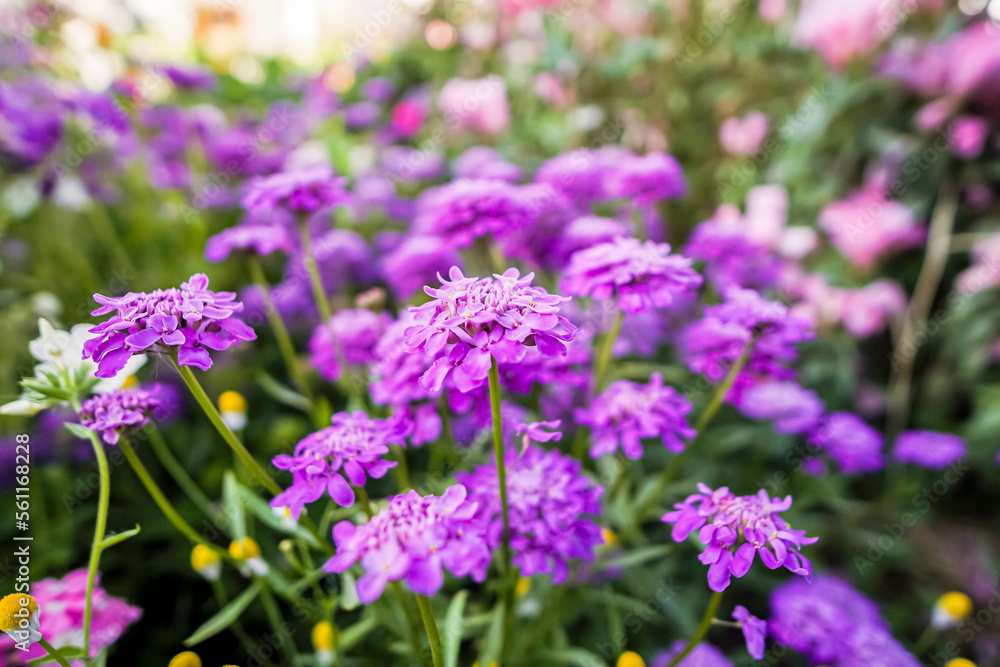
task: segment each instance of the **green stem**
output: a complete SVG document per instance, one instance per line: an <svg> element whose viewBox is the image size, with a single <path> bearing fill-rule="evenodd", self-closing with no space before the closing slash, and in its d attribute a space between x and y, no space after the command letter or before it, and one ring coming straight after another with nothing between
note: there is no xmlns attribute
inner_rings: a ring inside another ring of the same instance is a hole
<svg viewBox="0 0 1000 667"><path fill-rule="evenodd" d="M420 660L422 664L426 664L426 657L422 651L419 628L420 622L417 618L408 602L398 581L390 581L389 586L399 606L403 611L408 623L410 638L415 654Z"/></svg>
<svg viewBox="0 0 1000 667"><path fill-rule="evenodd" d="M440 637L429 598L425 595L415 595L422 620L429 640L434 667L443 667L442 647Z"/></svg>
<svg viewBox="0 0 1000 667"><path fill-rule="evenodd" d="M204 545L220 556L220 558L229 559L229 554L219 547L206 541L190 526L176 510L160 489L134 450L128 438L122 436L119 441L119 446L125 457L154 501L172 525L194 543Z"/></svg>
<svg viewBox="0 0 1000 667"><path fill-rule="evenodd" d="M692 652L695 647L700 643L707 633L711 625L720 604L722 597L722 592L715 592L710 600L709 605L695 633L680 653L675 656L666 667L675 667Z"/></svg>
<svg viewBox="0 0 1000 667"><path fill-rule="evenodd" d="M263 605L270 624L277 636L281 638L281 649L285 654L289 665L297 665L297 651L292 637L289 632L288 628L284 622L273 595L266 584L261 587L260 598Z"/></svg>
<svg viewBox="0 0 1000 667"><path fill-rule="evenodd" d="M313 294L322 322L328 323L332 317L332 311L324 290L314 255L309 227L307 221L300 221L301 239L306 267L308 273ZM334 343L336 348L336 339Z"/></svg>
<svg viewBox="0 0 1000 667"><path fill-rule="evenodd" d="M272 494L277 495L282 490L257 461L252 456L239 439L225 423L215 406L188 366L179 366L175 358L171 360L196 400L222 437L259 483L269 490Z"/></svg>
<svg viewBox="0 0 1000 667"><path fill-rule="evenodd" d="M509 647L509 638L513 615L513 595L516 582L511 579L516 576L512 561L510 538L509 508L506 482L505 459L498 366L496 359L491 357L491 367L489 373L489 386L493 427L493 446L496 463L503 524L501 544L502 554L502 568L501 572L502 596L505 606L505 618L501 656Z"/></svg>
<svg viewBox="0 0 1000 667"><path fill-rule="evenodd" d="M595 374L594 393L599 395L604 389L614 344L619 336L623 323L624 313L619 310L611 327L604 337L595 365Z"/></svg>
<svg viewBox="0 0 1000 667"><path fill-rule="evenodd" d="M412 488L409 481L407 461L405 454L405 449L399 445L391 445L390 448L398 463L395 469L397 482L400 493L405 493Z"/></svg>
<svg viewBox="0 0 1000 667"><path fill-rule="evenodd" d="M252 639L245 630L240 621L236 619L231 626L232 632L238 639L243 646L249 656L254 656L261 660L264 665L274 665L271 661L258 654L256 643ZM216 578L210 582L218 605L220 610L225 608L228 603L228 597L221 579Z"/></svg>
<svg viewBox="0 0 1000 667"><path fill-rule="evenodd" d="M38 643L57 663L63 667L71 667L70 663L65 659L60 651L49 643L44 637L39 637Z"/></svg>
<svg viewBox="0 0 1000 667"><path fill-rule="evenodd" d="M172 452L164 439L162 434L155 425L151 425L147 430L150 445L159 461L190 499L209 519L216 520L224 517L223 513L214 507L208 497L198 486Z"/></svg>

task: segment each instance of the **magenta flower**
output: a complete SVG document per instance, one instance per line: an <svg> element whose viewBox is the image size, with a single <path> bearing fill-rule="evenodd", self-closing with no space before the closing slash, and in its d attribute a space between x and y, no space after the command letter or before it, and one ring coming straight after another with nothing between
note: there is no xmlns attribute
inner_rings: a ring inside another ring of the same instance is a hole
<svg viewBox="0 0 1000 667"><path fill-rule="evenodd" d="M734 609L732 616L739 623L744 636L749 654L756 660L762 660L764 655L765 647L765 641L767 629L767 623L750 614L746 608L738 604Z"/></svg>
<svg viewBox="0 0 1000 667"><path fill-rule="evenodd" d="M758 151L769 129L769 121L767 115L761 112L755 111L748 114L742 118L730 117L723 122L720 128L719 141L724 151L731 154L745 156L752 155Z"/></svg>
<svg viewBox="0 0 1000 667"><path fill-rule="evenodd" d="M483 581L492 555L485 541L482 522L474 520L478 504L466 499L466 488L460 485L451 485L442 496L420 496L415 490L392 498L388 507L382 509L365 524L357 526L347 520L339 523L332 529L337 552L323 567L328 572L343 573L358 560L366 573L357 580L357 594L361 603L368 604L378 599L388 582L404 579L408 587L418 594L432 595L443 586L443 567L457 577L472 575L475 581Z"/></svg>
<svg viewBox="0 0 1000 667"><path fill-rule="evenodd" d="M291 254L295 249L295 243L286 226L279 224L251 223L244 223L224 230L208 239L205 250L205 258L211 262L219 262L225 260L234 250L249 250L259 255L267 255L276 251L282 251Z"/></svg>
<svg viewBox="0 0 1000 667"><path fill-rule="evenodd" d="M591 202L604 200L609 198L605 185L607 179L621 156L616 152L603 150L578 149L563 153L543 163L538 169L534 179L536 183L549 185L562 192L573 202L582 208Z"/></svg>
<svg viewBox="0 0 1000 667"><path fill-rule="evenodd" d="M419 199L417 205L417 215L412 228L413 234L437 237L438 243L450 248L468 247L478 238L489 235L501 237L532 222L534 215L534 206L525 192L517 186L503 181L479 179L457 179L445 185L426 191Z"/></svg>
<svg viewBox="0 0 1000 667"><path fill-rule="evenodd" d="M517 269L508 269L504 274L482 279L464 276L458 267L452 267L447 281L440 277L441 288L424 287L433 300L422 306L411 308L417 323L407 331L406 345L409 351L422 351L436 359L419 380L427 391L438 392L449 377L460 391L469 392L486 382L492 359L500 363L515 363L524 358L529 347L535 347L545 356L566 355L568 342L577 330L565 317L559 315L559 304L568 299L531 285L534 273L521 278Z"/></svg>
<svg viewBox="0 0 1000 667"><path fill-rule="evenodd" d="M446 247L437 236L409 236L382 257L380 263L384 279L399 300L405 300L409 298L442 271L452 266L460 265L462 259L454 248Z"/></svg>
<svg viewBox="0 0 1000 667"><path fill-rule="evenodd" d="M293 455L282 454L271 460L277 469L292 471L293 475L291 486L271 500L271 507L287 507L292 517L297 520L305 504L312 503L327 493L337 504L346 507L353 505L356 497L351 485L362 487L369 477L380 479L390 469L396 466L398 462L385 460L383 456L389 453L389 444L401 444L404 425L398 419L384 420L370 419L363 411L349 413L341 412L332 416L332 425L309 435L296 445Z"/></svg>
<svg viewBox="0 0 1000 667"><path fill-rule="evenodd" d="M742 395L739 409L745 415L751 418L761 420L768 419L773 421L773 427L776 432L786 434L799 434L810 430L818 423L825 410L823 403L814 392L804 389L796 383L790 382L768 382L759 384L749 388Z"/></svg>
<svg viewBox="0 0 1000 667"><path fill-rule="evenodd" d="M361 365L370 363L376 360L375 348L382 334L392 319L386 313L376 313L366 309L348 309L336 313L328 323L322 323L317 326L309 343L311 365L318 370L323 377L332 382L336 382L341 376L340 359L351 365ZM341 348L339 353L331 336L331 327L336 337L336 344Z"/></svg>
<svg viewBox="0 0 1000 667"><path fill-rule="evenodd" d="M203 274L195 274L180 287L146 293L128 293L120 297L111 297L95 294L93 299L102 305L90 314L98 316L114 313L111 318L91 329L96 336L85 343L82 356L98 363L97 377L112 377L123 368L130 357L148 351L177 354L178 364L208 370L213 364L208 350L225 350L246 341L256 340L253 329L232 315L243 310L243 304L236 301L233 292L215 292L208 289L209 279Z"/></svg>
<svg viewBox="0 0 1000 667"><path fill-rule="evenodd" d="M844 473L853 474L878 471L884 467L884 457L882 451L884 443L882 435L858 416L848 412L837 412L826 416L822 421L809 435L808 442L818 448L836 462Z"/></svg>
<svg viewBox="0 0 1000 667"><path fill-rule="evenodd" d="M590 427L593 444L590 451L591 458L598 458L615 452L620 447L628 458L635 460L643 455L641 439L658 437L669 451L676 453L683 451L685 446L681 438L693 438L697 432L687 424L686 416L692 409L690 402L671 387L664 386L662 374L653 373L648 384L644 385L625 380L613 381L604 392L593 399L588 409L576 409L576 417L579 424Z"/></svg>
<svg viewBox="0 0 1000 667"><path fill-rule="evenodd" d="M595 548L604 543L600 527L591 520L601 513L600 498L604 489L582 473L580 462L557 451L548 451L530 445L521 453L507 451L505 462L513 564L521 569L522 575L551 574L555 583L562 583L567 577L569 559L593 560ZM488 525L486 537L491 548L500 546L503 525L496 462L477 467L473 472L458 472L455 478L468 489L470 499L478 504L476 517Z"/></svg>
<svg viewBox="0 0 1000 667"><path fill-rule="evenodd" d="M649 241L642 243L637 238L620 238L573 253L560 285L561 290L573 296L588 296L597 300L616 298L619 308L626 313L636 313L672 305L677 298L693 294L701 285L702 277L691 268L693 260L677 255L670 255L670 246Z"/></svg>
<svg viewBox="0 0 1000 667"><path fill-rule="evenodd" d="M699 539L706 546L698 560L709 566L708 579L710 588L719 593L729 586L732 576L741 577L748 572L757 554L768 569L776 569L783 566L793 573L812 579L812 565L799 551L801 546L816 543L819 538L806 536L804 530L792 530L779 513L789 509L792 503L791 495L782 499L772 498L762 489L757 495L734 496L726 486L715 490L699 482L698 487L700 493L689 496L684 502L675 504L675 510L664 514L662 521L674 524L671 537L677 542L682 542L697 529Z"/></svg>
<svg viewBox="0 0 1000 667"><path fill-rule="evenodd" d="M139 430L147 424L154 409L160 405L160 401L153 395L157 390L150 391L139 389L122 389L96 395L84 401L78 414L81 424L91 430L102 434L103 441L116 445L121 435Z"/></svg>
<svg viewBox="0 0 1000 667"><path fill-rule="evenodd" d="M665 153L650 153L643 156L627 155L610 174L607 189L613 198L630 198L638 207L650 207L658 201L685 196L687 189L682 170L676 159Z"/></svg>
<svg viewBox="0 0 1000 667"><path fill-rule="evenodd" d="M893 452L895 459L902 462L911 463L927 468L937 470L944 469L965 457L967 453L966 443L960 437L950 434L924 430L916 430L902 433L897 439Z"/></svg>
<svg viewBox="0 0 1000 667"><path fill-rule="evenodd" d="M294 213L310 213L347 203L351 197L345 188L346 178L336 177L330 168L325 166L319 166L292 172L284 172L265 177L255 177L248 183L241 204L246 210L254 212L271 210L282 208Z"/></svg>

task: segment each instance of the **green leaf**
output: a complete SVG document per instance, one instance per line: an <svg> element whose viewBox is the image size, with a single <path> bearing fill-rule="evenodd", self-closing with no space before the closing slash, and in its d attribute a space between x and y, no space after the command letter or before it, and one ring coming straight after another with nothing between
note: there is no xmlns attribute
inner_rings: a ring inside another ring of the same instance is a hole
<svg viewBox="0 0 1000 667"><path fill-rule="evenodd" d="M464 610L468 594L467 590L460 590L452 599L447 610L442 632L444 667L457 667L460 647L462 641L463 619Z"/></svg>
<svg viewBox="0 0 1000 667"><path fill-rule="evenodd" d="M341 608L347 611L353 610L360 604L356 590L356 582L354 577L348 570L341 575L341 592L339 598L339 604Z"/></svg>
<svg viewBox="0 0 1000 667"><path fill-rule="evenodd" d="M595 654L584 649L576 648L566 648L564 649L544 651L540 655L544 660L544 664L550 664L573 665L580 667L607 667L607 663Z"/></svg>
<svg viewBox="0 0 1000 667"><path fill-rule="evenodd" d="M272 398L278 402L303 411L309 413L312 409L312 405L309 399L286 386L269 374L263 371L259 371L256 375L255 379L262 389Z"/></svg>
<svg viewBox="0 0 1000 667"><path fill-rule="evenodd" d="M85 655L82 647L68 646L70 647L57 647L62 656L68 660L74 660L83 659ZM46 654L47 655L29 660L27 664L33 667L41 665L58 664L50 655Z"/></svg>
<svg viewBox="0 0 1000 667"><path fill-rule="evenodd" d="M241 496L238 490L238 484L235 474L232 470L228 470L224 473L222 490L223 510L231 522L234 539L239 540L247 537L246 523Z"/></svg>
<svg viewBox="0 0 1000 667"><path fill-rule="evenodd" d="M340 635L339 642L339 648L344 651L348 651L358 643L372 630L377 626L377 618L372 615L368 615L358 622L343 630Z"/></svg>
<svg viewBox="0 0 1000 667"><path fill-rule="evenodd" d="M496 605L492 621L481 650L479 661L479 665L489 665L498 661L503 640L504 620L504 609L505 605L502 602Z"/></svg>
<svg viewBox="0 0 1000 667"><path fill-rule="evenodd" d="M225 629L238 619L243 612L254 600L261 591L261 583L254 583L253 585L231 601L211 618L203 624L189 637L184 642L185 647L192 647L211 637Z"/></svg>
<svg viewBox="0 0 1000 667"><path fill-rule="evenodd" d="M88 428L78 423L68 422L64 423L64 425L67 430L74 435L82 439L86 439L89 440L93 435L95 433Z"/></svg>
<svg viewBox="0 0 1000 667"><path fill-rule="evenodd" d="M242 505L267 525L276 531L303 539L308 545L318 548L322 546L312 533L301 526L296 524L293 528L289 528L280 516L276 515L268 503L241 484L236 483L236 491Z"/></svg>
<svg viewBox="0 0 1000 667"><path fill-rule="evenodd" d="M664 544L660 545L654 545L631 550L620 556L608 560L601 563L601 569L618 568L627 569L654 560L661 558L666 556L674 550L674 544Z"/></svg>
<svg viewBox="0 0 1000 667"><path fill-rule="evenodd" d="M101 549L106 549L139 534L141 529L138 523L134 529L126 531L107 537L101 541L100 546Z"/></svg>

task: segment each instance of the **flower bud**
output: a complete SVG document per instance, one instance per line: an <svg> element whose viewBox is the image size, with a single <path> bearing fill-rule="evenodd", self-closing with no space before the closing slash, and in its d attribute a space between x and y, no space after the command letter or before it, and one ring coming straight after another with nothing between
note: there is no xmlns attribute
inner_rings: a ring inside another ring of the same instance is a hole
<svg viewBox="0 0 1000 667"><path fill-rule="evenodd" d="M247 419L247 404L245 399L240 393L231 390L223 392L219 397L218 402L221 417L227 426L234 431L239 431L246 427Z"/></svg>
<svg viewBox="0 0 1000 667"><path fill-rule="evenodd" d="M942 595L936 602L933 609L931 625L936 628L942 629L956 626L972 613L972 601L966 594L956 591L952 591Z"/></svg>
<svg viewBox="0 0 1000 667"><path fill-rule="evenodd" d="M195 653L191 651L185 651L174 656L167 667L202 667L202 662L199 656Z"/></svg>
<svg viewBox="0 0 1000 667"><path fill-rule="evenodd" d="M221 573L221 562L220 557L217 552L205 545L199 544L192 549L190 560L192 568L200 575L209 581L214 581L218 579Z"/></svg>
<svg viewBox="0 0 1000 667"><path fill-rule="evenodd" d="M617 662L615 667L645 667L645 661L636 653L631 651L627 651L622 653Z"/></svg>

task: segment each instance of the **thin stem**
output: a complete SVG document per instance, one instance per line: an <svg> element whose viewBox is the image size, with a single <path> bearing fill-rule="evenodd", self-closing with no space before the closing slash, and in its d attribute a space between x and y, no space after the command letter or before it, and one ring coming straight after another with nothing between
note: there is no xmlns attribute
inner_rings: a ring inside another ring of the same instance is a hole
<svg viewBox="0 0 1000 667"><path fill-rule="evenodd" d="M503 523L501 540L502 556L501 586L505 617L501 656L509 649L509 637L512 625L514 588L516 584L516 576L512 561L510 538L509 508L506 481L505 460L498 365L495 358L491 358L491 365L489 373L489 386L493 427L493 445L496 462Z"/></svg>
<svg viewBox="0 0 1000 667"><path fill-rule="evenodd" d="M405 454L405 449L399 445L391 445L390 448L398 463L395 469L397 482L401 494L408 491L411 487L409 480L407 462Z"/></svg>
<svg viewBox="0 0 1000 667"><path fill-rule="evenodd" d="M257 461L252 456L239 439L225 423L218 411L188 366L179 366L176 360L172 359L173 364L178 371L196 400L222 437L259 483L269 490L272 494L277 495L282 490Z"/></svg>
<svg viewBox="0 0 1000 667"><path fill-rule="evenodd" d="M236 619L231 626L232 632L236 636L247 652L251 656L258 655L256 643L252 639L245 630L240 621ZM226 607L228 603L228 597L221 579L216 578L210 582L218 605L220 610ZM273 665L274 663L260 655L259 657L265 665Z"/></svg>
<svg viewBox="0 0 1000 667"><path fill-rule="evenodd" d="M695 647L700 643L707 633L711 625L720 604L722 597L722 592L715 592L710 600L709 605L695 633L681 652L676 655L666 667L675 667L692 652Z"/></svg>
<svg viewBox="0 0 1000 667"><path fill-rule="evenodd" d="M260 598L263 605L270 624L275 633L281 639L281 649L285 653L289 665L293 665L297 664L297 650L292 637L287 626L284 622L273 595L267 585L262 585L260 592Z"/></svg>
<svg viewBox="0 0 1000 667"><path fill-rule="evenodd" d="M421 661L422 664L426 664L426 657L422 652L419 627L420 623L407 600L398 581L390 581L389 586L399 606L403 611L406 617L408 625L411 643L415 653Z"/></svg>
<svg viewBox="0 0 1000 667"><path fill-rule="evenodd" d="M211 500L198 486L172 452L164 439L162 434L155 425L151 425L147 430L150 445L159 461L181 488L192 502L209 518L214 520L224 517L223 513L212 506Z"/></svg>
<svg viewBox="0 0 1000 667"><path fill-rule="evenodd" d="M612 355L613 347L620 333L623 323L624 313L619 310L611 327L604 337L595 365L595 374L594 393L597 394L603 391L607 377L607 373Z"/></svg>
<svg viewBox="0 0 1000 667"><path fill-rule="evenodd" d="M119 446L125 457L154 501L172 525L194 543L204 545L223 558L229 559L229 554L219 547L206 541L190 526L176 510L160 489L134 450L128 438L122 436L119 441Z"/></svg>
<svg viewBox="0 0 1000 667"><path fill-rule="evenodd" d="M313 294L322 322L328 323L332 316L332 311L324 290L314 255L309 227L306 221L300 221L301 239L306 267L308 273Z"/></svg>
<svg viewBox="0 0 1000 667"><path fill-rule="evenodd" d="M429 598L423 595L416 596L417 603L424 626L430 645L433 663L434 667L443 667L442 645L437 626Z"/></svg>
<svg viewBox="0 0 1000 667"><path fill-rule="evenodd" d="M65 659L60 651L49 643L44 637L39 637L38 643L57 663L63 667L71 667L70 663Z"/></svg>

